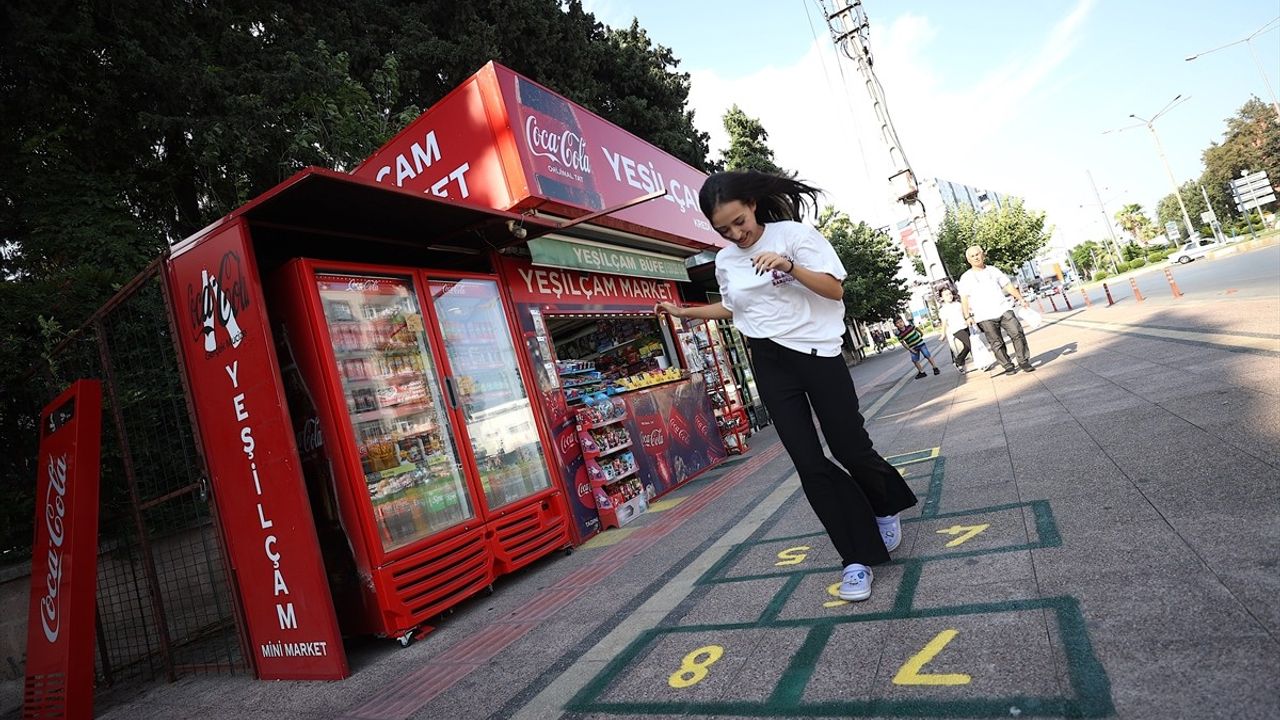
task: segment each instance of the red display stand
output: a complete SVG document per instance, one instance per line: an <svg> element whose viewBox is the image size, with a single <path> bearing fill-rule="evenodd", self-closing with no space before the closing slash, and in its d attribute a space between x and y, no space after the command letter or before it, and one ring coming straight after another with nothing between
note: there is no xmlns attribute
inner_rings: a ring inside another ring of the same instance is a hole
<svg viewBox="0 0 1280 720"><path fill-rule="evenodd" d="M638 475L639 466L634 453L635 442L627 428L628 413L626 404L616 397L594 401L589 400L577 412L577 429L580 445L602 527L621 527L648 510L648 498L644 485Z"/></svg>
<svg viewBox="0 0 1280 720"><path fill-rule="evenodd" d="M724 442L725 449L732 454L740 454L749 450L747 440L750 434L750 422L737 385L737 379L730 364L718 326L718 322L714 320L685 320L684 329L678 332L687 365L694 370L702 372L715 413L717 427Z"/></svg>

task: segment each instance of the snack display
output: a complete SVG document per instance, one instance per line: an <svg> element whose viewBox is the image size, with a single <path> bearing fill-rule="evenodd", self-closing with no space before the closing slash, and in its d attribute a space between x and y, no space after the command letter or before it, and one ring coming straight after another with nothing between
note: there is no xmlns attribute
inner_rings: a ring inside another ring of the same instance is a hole
<svg viewBox="0 0 1280 720"><path fill-rule="evenodd" d="M602 524L606 527L618 527L647 510L648 496L637 474L639 468L631 436L623 420L627 419L626 403L619 399L598 393L585 398L583 407L577 412L577 430L587 472Z"/></svg>

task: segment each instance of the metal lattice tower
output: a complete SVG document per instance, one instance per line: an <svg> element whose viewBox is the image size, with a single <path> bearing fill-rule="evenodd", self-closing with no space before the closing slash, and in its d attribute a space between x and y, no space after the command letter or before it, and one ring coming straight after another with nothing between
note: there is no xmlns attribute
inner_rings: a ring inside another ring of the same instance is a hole
<svg viewBox="0 0 1280 720"><path fill-rule="evenodd" d="M916 235L919 239L922 258L930 284L935 285L938 281L950 279L946 269L940 259L924 205L919 201L917 181L896 134L888 109L883 88L873 69L874 62L870 44L870 28L868 18L860 0L816 0L826 19L835 47L853 62L862 78L878 122L882 139L888 150L894 172L888 179L895 198L907 206Z"/></svg>

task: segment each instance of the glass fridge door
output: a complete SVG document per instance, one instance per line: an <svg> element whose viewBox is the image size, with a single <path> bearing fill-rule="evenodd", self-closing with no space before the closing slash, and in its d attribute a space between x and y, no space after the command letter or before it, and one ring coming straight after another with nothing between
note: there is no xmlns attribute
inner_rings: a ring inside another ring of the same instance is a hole
<svg viewBox="0 0 1280 720"><path fill-rule="evenodd" d="M445 401L440 388L421 311L411 279L340 274L317 274L316 280L369 496L384 549L389 551L475 517L476 511L466 484Z"/></svg>
<svg viewBox="0 0 1280 720"><path fill-rule="evenodd" d="M551 487L551 482L528 394L518 368L516 352L495 281L482 279L431 279L430 293L453 377L459 408L463 416L488 507L497 508Z"/></svg>

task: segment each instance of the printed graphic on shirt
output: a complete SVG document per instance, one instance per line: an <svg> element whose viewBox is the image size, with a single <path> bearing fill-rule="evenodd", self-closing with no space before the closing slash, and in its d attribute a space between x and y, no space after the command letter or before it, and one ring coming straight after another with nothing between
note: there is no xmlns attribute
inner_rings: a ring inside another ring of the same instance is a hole
<svg viewBox="0 0 1280 720"><path fill-rule="evenodd" d="M775 269L771 271L772 285L776 287L791 282L795 282L796 278L787 273ZM781 257L790 263L789 267L794 267L794 260L789 254L782 254Z"/></svg>

